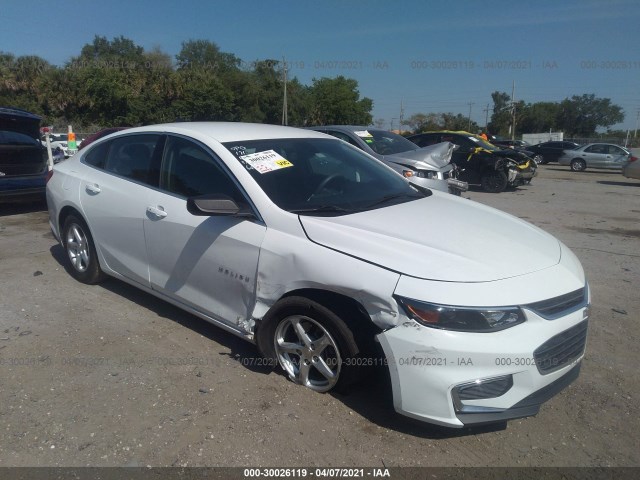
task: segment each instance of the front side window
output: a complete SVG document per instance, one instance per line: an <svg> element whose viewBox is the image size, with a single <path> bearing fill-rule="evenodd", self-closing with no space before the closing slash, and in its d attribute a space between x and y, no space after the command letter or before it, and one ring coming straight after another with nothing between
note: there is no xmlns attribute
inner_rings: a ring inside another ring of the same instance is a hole
<svg viewBox="0 0 640 480"><path fill-rule="evenodd" d="M184 197L192 197L210 194L221 194L229 196L237 202L243 202L244 198L229 175L224 171L215 157L201 146L190 140L181 137L169 136L165 147L165 151L160 174L160 188L169 192Z"/></svg>
<svg viewBox="0 0 640 480"><path fill-rule="evenodd" d="M607 145L595 144L588 147L584 151L589 153L604 154L608 153Z"/></svg>
<svg viewBox="0 0 640 480"><path fill-rule="evenodd" d="M277 206L288 211L301 214L322 212L328 215L336 215L371 209L424 197L427 193L417 192L399 175L358 149L333 139L304 138L238 141L223 144L247 170L252 177Z"/></svg>

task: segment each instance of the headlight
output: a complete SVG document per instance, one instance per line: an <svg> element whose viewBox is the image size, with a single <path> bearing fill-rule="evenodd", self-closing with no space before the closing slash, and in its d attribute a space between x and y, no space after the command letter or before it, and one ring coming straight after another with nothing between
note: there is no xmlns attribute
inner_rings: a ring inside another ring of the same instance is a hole
<svg viewBox="0 0 640 480"><path fill-rule="evenodd" d="M519 307L478 308L438 305L397 296L395 296L408 316L423 325L428 327L449 330L467 332L492 332L502 330L524 322L526 317Z"/></svg>
<svg viewBox="0 0 640 480"><path fill-rule="evenodd" d="M403 170L402 172L403 176L407 178L414 177L432 179L438 179L438 171L420 170Z"/></svg>

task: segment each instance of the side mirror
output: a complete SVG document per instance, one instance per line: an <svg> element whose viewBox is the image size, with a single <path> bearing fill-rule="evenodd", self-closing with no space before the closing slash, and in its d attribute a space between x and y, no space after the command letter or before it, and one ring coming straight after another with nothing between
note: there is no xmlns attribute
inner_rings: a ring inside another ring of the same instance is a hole
<svg viewBox="0 0 640 480"><path fill-rule="evenodd" d="M201 216L240 216L249 217L254 215L246 207L238 205L234 200L227 196L222 194L208 194L202 196L187 198L187 209L192 215Z"/></svg>

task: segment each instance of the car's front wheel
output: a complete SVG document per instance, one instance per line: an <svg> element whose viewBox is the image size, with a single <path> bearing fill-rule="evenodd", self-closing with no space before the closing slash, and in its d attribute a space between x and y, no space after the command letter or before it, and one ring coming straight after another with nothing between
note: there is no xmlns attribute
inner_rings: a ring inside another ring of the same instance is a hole
<svg viewBox="0 0 640 480"><path fill-rule="evenodd" d="M72 276L83 283L92 284L96 284L103 280L105 276L101 269L99 264L93 239L86 223L80 218L74 215L69 215L64 222L62 239L64 248L70 262L70 272Z"/></svg>
<svg viewBox="0 0 640 480"><path fill-rule="evenodd" d="M351 331L344 322L335 313L318 303L303 297L289 297L281 301L274 307L275 311L266 318L258 333L258 342L264 355L268 358L276 360L292 381L319 392L327 392L331 390L342 390L356 379L358 366L355 360L359 350Z"/></svg>
<svg viewBox="0 0 640 480"><path fill-rule="evenodd" d="M570 164L570 167L572 171L580 172L586 170L586 163L584 160L580 159L573 159Z"/></svg>
<svg viewBox="0 0 640 480"><path fill-rule="evenodd" d="M505 190L508 183L508 179L506 174L501 170L494 170L492 169L485 172L481 178L481 183L482 187L486 192L493 193L499 193Z"/></svg>

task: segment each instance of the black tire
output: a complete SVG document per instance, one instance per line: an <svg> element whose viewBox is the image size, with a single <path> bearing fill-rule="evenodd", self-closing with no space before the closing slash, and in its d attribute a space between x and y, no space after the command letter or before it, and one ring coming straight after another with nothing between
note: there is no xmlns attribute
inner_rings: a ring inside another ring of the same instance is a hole
<svg viewBox="0 0 640 480"><path fill-rule="evenodd" d="M293 296L279 301L264 318L258 330L256 339L259 349L270 365L279 364L292 381L319 392L337 391L344 392L358 377L359 366L356 360L360 351L352 332L343 320L331 310L316 302L306 298ZM295 328L294 323L296 319L305 332L312 348L309 348L301 338L293 335ZM330 381L322 372L328 364L336 378ZM306 379L300 366L306 361L307 368ZM289 350L296 344L296 351L285 351L285 346ZM329 344L322 348L326 340Z"/></svg>
<svg viewBox="0 0 640 480"><path fill-rule="evenodd" d="M571 159L570 167L572 171L579 172L585 171L587 167L586 163L583 159L577 158L572 160Z"/></svg>
<svg viewBox="0 0 640 480"><path fill-rule="evenodd" d="M94 242L86 222L80 217L73 215L69 215L65 220L62 231L62 243L69 260L69 272L74 278L83 283L90 284L96 284L102 281L106 276L101 270L97 256Z"/></svg>
<svg viewBox="0 0 640 480"><path fill-rule="evenodd" d="M506 174L501 170L495 170L491 169L484 172L481 178L481 184L484 191L491 193L498 193L503 192L506 188L508 183L508 179Z"/></svg>

